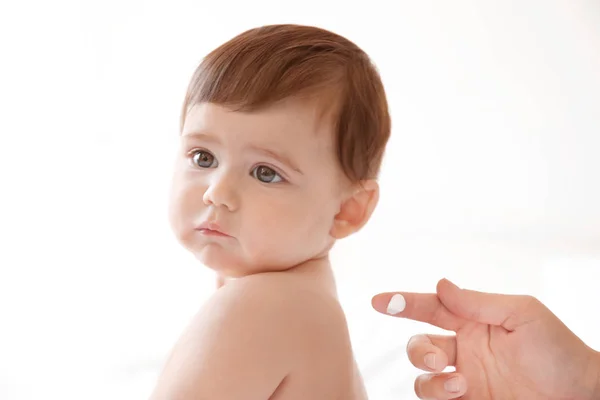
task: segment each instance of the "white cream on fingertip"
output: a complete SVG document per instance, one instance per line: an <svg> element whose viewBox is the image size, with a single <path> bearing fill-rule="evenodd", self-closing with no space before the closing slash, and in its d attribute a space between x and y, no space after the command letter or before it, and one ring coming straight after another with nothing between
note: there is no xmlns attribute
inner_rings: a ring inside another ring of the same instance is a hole
<svg viewBox="0 0 600 400"><path fill-rule="evenodd" d="M393 315L397 314L401 312L405 309L406 305L406 302L404 297L400 294L395 294L391 298L387 308L387 313Z"/></svg>

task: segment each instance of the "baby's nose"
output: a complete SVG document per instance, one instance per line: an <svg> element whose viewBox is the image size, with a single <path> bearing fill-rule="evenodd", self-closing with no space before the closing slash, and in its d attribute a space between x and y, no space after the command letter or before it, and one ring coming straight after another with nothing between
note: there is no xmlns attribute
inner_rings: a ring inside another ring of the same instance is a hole
<svg viewBox="0 0 600 400"><path fill-rule="evenodd" d="M228 173L220 173L213 176L210 183L203 196L203 200L206 205L211 205L217 207L225 207L232 211L237 209L239 201L238 190L238 185L234 176Z"/></svg>

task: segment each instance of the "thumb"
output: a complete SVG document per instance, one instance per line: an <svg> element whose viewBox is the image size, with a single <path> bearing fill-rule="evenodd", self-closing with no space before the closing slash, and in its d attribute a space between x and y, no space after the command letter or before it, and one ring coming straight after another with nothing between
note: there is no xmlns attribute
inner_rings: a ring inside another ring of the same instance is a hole
<svg viewBox="0 0 600 400"><path fill-rule="evenodd" d="M446 279L438 281L437 290L438 297L443 305L452 313L467 320L497 326L501 326L510 331L514 330L525 323L538 319L541 315L540 301L531 296L495 294L462 289Z"/></svg>

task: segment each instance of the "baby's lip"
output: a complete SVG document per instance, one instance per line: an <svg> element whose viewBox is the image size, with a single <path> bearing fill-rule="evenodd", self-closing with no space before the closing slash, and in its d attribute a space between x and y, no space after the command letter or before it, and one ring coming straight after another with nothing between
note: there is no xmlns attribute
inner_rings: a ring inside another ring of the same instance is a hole
<svg viewBox="0 0 600 400"><path fill-rule="evenodd" d="M213 234L225 236L230 236L222 229L218 223L210 221L205 221L196 228L196 230L203 231L210 234Z"/></svg>

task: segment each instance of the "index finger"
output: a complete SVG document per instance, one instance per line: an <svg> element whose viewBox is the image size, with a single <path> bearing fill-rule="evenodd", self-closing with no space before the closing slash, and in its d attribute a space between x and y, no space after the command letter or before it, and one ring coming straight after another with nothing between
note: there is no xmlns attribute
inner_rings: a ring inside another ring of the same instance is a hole
<svg viewBox="0 0 600 400"><path fill-rule="evenodd" d="M427 323L446 330L457 331L465 323L464 319L450 312L441 302L436 294L426 293L396 292L388 292L375 295L372 299L372 305L374 309L381 313L394 316Z"/></svg>

